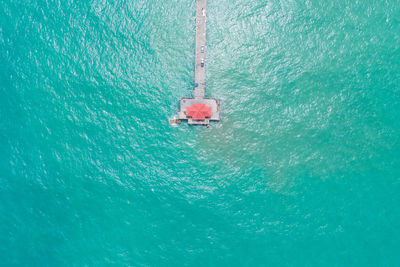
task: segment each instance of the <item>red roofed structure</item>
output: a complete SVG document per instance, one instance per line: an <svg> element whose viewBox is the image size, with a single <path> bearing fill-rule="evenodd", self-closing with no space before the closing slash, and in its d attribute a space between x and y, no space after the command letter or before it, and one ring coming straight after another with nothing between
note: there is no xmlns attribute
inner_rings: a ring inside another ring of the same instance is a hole
<svg viewBox="0 0 400 267"><path fill-rule="evenodd" d="M204 104L198 103L193 103L192 106L187 107L186 110L186 116L188 117L192 117L193 120L205 120L206 117L211 117L212 115L212 108Z"/></svg>

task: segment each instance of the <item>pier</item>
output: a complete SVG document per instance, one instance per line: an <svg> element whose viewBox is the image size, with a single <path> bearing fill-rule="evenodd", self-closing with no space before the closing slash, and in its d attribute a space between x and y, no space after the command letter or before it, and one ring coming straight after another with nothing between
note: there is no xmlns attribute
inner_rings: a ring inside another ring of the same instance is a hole
<svg viewBox="0 0 400 267"><path fill-rule="evenodd" d="M205 93L206 81L205 83L206 74L205 69L207 64L206 59L207 50L206 41L207 0L196 0L196 27L195 50L195 69L193 98L181 98L180 103L180 110L178 113L178 121L183 120L187 120L188 124L203 125L208 125L212 120L216 121L220 120L220 101L214 98L205 98Z"/></svg>

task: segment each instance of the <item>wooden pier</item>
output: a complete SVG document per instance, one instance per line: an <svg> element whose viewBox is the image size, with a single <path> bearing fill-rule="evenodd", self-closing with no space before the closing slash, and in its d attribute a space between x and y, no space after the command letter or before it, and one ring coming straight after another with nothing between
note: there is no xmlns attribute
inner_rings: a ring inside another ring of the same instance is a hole
<svg viewBox="0 0 400 267"><path fill-rule="evenodd" d="M178 114L178 120L187 120L188 124L208 125L212 119L216 121L220 120L220 104L219 100L212 98L205 98L205 82L206 74L205 70L206 66L206 55L207 51L206 40L206 34L207 0L196 0L196 37L195 60L195 68L194 87L193 98L182 98L180 101L180 110Z"/></svg>

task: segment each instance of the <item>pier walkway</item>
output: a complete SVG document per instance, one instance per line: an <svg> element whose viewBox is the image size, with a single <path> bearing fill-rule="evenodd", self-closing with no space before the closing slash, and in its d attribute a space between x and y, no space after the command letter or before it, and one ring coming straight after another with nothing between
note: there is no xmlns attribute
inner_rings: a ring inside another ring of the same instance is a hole
<svg viewBox="0 0 400 267"><path fill-rule="evenodd" d="M180 102L180 110L178 114L178 120L187 120L189 124L209 125L210 120L214 120L218 121L220 118L220 104L219 100L212 98L205 98L205 88L206 84L205 82L206 74L205 70L206 66L206 57L207 49L206 42L207 0L196 0L196 22L195 55L195 68L194 87L193 98L182 98ZM211 112L207 111L211 110Z"/></svg>

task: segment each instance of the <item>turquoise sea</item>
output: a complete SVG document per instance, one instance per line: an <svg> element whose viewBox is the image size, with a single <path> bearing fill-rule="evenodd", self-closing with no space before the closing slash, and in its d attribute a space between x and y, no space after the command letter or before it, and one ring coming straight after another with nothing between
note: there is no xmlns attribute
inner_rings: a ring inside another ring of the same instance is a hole
<svg viewBox="0 0 400 267"><path fill-rule="evenodd" d="M208 21L207 96L222 99L222 120L208 127L170 126L167 120L177 113L179 97L191 95L194 75L195 0L1 0L0 8L0 266L400 266L400 1L304 0L208 0Z"/></svg>

